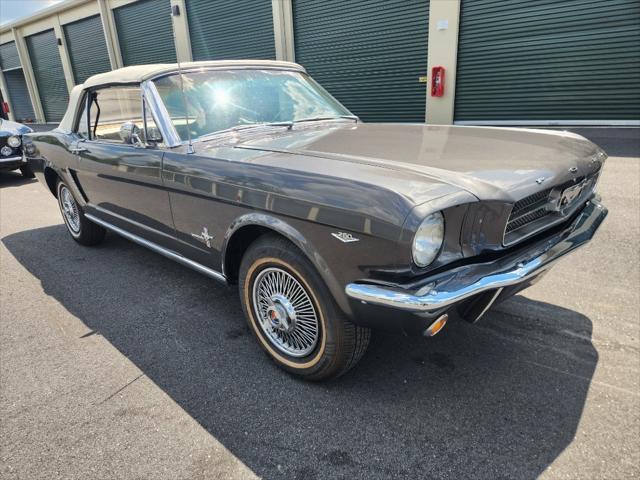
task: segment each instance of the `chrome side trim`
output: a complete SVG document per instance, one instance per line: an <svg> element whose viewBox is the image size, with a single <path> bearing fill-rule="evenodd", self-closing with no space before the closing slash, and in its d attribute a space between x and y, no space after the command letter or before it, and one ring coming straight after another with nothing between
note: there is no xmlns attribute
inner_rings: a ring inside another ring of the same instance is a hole
<svg viewBox="0 0 640 480"><path fill-rule="evenodd" d="M538 252L537 256L531 257L532 253L525 252L508 263L497 261L493 264L485 264L494 271L483 276L474 277L468 267L460 269L434 282L432 287L425 294L371 284L348 284L345 289L348 297L366 303L417 313L434 311L448 307L477 294L490 290L503 288L523 282L549 269L562 257L587 243L593 236L609 212L594 198L572 224L566 237L552 245L548 245L542 253Z"/></svg>
<svg viewBox="0 0 640 480"><path fill-rule="evenodd" d="M124 216L112 211L97 205L90 205L93 209L110 217L113 217L124 222L133 226L140 229L145 230L152 234L164 237L169 240L174 239L171 235L143 224L130 219ZM96 217L92 215L92 217Z"/></svg>
<svg viewBox="0 0 640 480"><path fill-rule="evenodd" d="M85 217L97 224L124 237L125 238L149 249L181 264L221 282L226 283L226 277L221 273L185 257L175 252L120 228L116 226L90 214L85 214Z"/></svg>

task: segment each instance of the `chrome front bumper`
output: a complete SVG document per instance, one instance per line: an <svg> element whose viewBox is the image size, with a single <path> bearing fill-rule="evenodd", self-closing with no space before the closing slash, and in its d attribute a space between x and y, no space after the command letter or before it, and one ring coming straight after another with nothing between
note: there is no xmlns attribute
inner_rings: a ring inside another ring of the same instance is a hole
<svg viewBox="0 0 640 480"><path fill-rule="evenodd" d="M548 269L558 260L567 254L587 243L593 236L608 213L606 208L599 203L599 199L593 198L569 226L561 232L525 251L496 261L483 264L460 267L430 281L425 279L425 285L415 291L363 283L351 283L346 286L346 296L363 303L382 306L417 313L433 312L453 305L482 292L512 286L531 279Z"/></svg>
<svg viewBox="0 0 640 480"><path fill-rule="evenodd" d="M22 156L14 156L10 157L0 157L0 164L3 163L8 163L23 162L24 160Z"/></svg>

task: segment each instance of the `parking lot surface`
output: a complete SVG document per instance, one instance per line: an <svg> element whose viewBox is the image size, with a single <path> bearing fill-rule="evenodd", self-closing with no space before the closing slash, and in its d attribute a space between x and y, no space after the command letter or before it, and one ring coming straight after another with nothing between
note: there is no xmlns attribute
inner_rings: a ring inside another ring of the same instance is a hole
<svg viewBox="0 0 640 480"><path fill-rule="evenodd" d="M635 136L601 133L611 155L598 187L611 214L592 243L558 264L540 283L491 311L479 324L453 323L432 340L377 332L361 364L344 377L329 383L315 384L299 381L277 369L261 351L246 329L236 290L223 286L110 233L102 245L91 249L75 244L64 229L55 199L35 181L8 174L0 175L0 479L108 478L300 478L480 478L626 479L640 476L640 324L639 313L640 163Z"/></svg>

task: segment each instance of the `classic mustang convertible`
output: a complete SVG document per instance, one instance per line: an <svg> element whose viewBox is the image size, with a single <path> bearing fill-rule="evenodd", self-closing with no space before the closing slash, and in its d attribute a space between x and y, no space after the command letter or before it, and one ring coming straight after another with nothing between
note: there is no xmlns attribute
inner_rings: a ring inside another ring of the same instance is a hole
<svg viewBox="0 0 640 480"><path fill-rule="evenodd" d="M371 328L396 329L432 336L442 329L450 315L476 323L491 306L533 283L559 259L589 241L607 214L595 191L606 153L583 137L571 133L514 129L363 123L317 84L298 64L266 61L226 61L128 67L92 77L72 91L69 108L58 129L26 135L28 162L38 178L56 196L70 236L82 245L96 245L108 229L215 279L238 286L244 312L257 341L279 366L304 378L318 380L342 374L359 361L368 345Z"/></svg>

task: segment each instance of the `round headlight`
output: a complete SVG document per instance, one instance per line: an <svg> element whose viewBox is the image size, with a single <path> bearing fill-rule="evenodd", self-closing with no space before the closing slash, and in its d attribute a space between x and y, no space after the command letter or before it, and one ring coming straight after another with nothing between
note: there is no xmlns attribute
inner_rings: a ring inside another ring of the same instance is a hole
<svg viewBox="0 0 640 480"><path fill-rule="evenodd" d="M0 153L1 155L6 157L12 155L13 153L13 149L8 146L4 145L0 150Z"/></svg>
<svg viewBox="0 0 640 480"><path fill-rule="evenodd" d="M420 225L415 235L412 248L412 252L414 263L420 267L424 267L432 263L438 255L444 239L444 219L441 212L435 212L426 217Z"/></svg>
<svg viewBox="0 0 640 480"><path fill-rule="evenodd" d="M15 136L10 136L7 141L8 145L13 148L16 148L20 146L21 144L21 138L18 136L13 135Z"/></svg>
<svg viewBox="0 0 640 480"><path fill-rule="evenodd" d="M34 144L30 142L24 144L24 150L27 155L34 155L36 151L36 148Z"/></svg>

